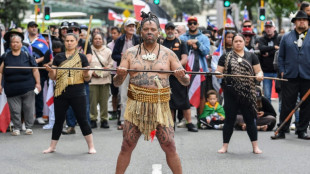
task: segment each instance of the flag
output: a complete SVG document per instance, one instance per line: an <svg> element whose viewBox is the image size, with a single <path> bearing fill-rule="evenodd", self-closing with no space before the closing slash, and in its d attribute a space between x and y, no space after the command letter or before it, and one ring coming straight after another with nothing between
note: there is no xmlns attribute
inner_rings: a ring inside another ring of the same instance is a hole
<svg viewBox="0 0 310 174"><path fill-rule="evenodd" d="M152 3L141 1L143 0L134 0L132 1L133 3L136 20L140 21L143 19L139 16L141 16L141 11L143 11L146 13L150 12L150 11L158 17L160 25L160 28L164 29L166 24L171 20L171 17L167 14L165 10L164 10L159 6Z"/></svg>
<svg viewBox="0 0 310 174"><path fill-rule="evenodd" d="M211 67L213 73L217 68L218 62L223 53L223 42L225 34L225 32L223 32L221 42L218 47L213 53L211 61ZM219 79L218 79L214 76L212 76L212 84L214 89L221 95L222 94L221 81L223 80Z"/></svg>
<svg viewBox="0 0 310 174"><path fill-rule="evenodd" d="M49 124L43 126L43 129L52 129L54 125L55 121L54 104L54 81L50 79L49 80L49 84L47 92L46 101L45 101L48 107L49 111Z"/></svg>
<svg viewBox="0 0 310 174"><path fill-rule="evenodd" d="M190 78L191 80L188 93L189 97L190 104L195 107L198 108L200 103L201 87L201 82L205 81L206 80L204 75L190 75ZM186 65L186 71L188 71L199 72L197 71L203 72L203 69L199 61L199 60L198 56L195 56L195 52L192 50L190 50L188 58L188 61Z"/></svg>
<svg viewBox="0 0 310 174"><path fill-rule="evenodd" d="M122 15L119 15L111 9L109 9L108 12L108 19L112 21L117 20L115 21L122 22L123 22L123 20L121 16Z"/></svg>
<svg viewBox="0 0 310 174"><path fill-rule="evenodd" d="M189 16L184 12L182 12L182 15L185 21L187 22Z"/></svg>
<svg viewBox="0 0 310 174"><path fill-rule="evenodd" d="M9 29L15 29L16 27L16 25L13 20L12 22L11 20Z"/></svg>
<svg viewBox="0 0 310 174"><path fill-rule="evenodd" d="M229 14L228 13L226 20L225 27L232 27L232 28L236 26L234 24L233 17Z"/></svg>
<svg viewBox="0 0 310 174"><path fill-rule="evenodd" d="M53 60L54 56L53 54L52 43L50 32L50 30L48 36L49 42L49 46L50 56L50 60Z"/></svg>
<svg viewBox="0 0 310 174"><path fill-rule="evenodd" d="M0 131L4 133L5 133L10 123L10 114L9 105L8 105L6 96L4 92L4 89L2 89L2 94L0 96ZM1 55L4 54L4 48L3 44L4 44L2 39L0 36L0 42ZM1 80L0 83L1 84L2 84Z"/></svg>
<svg viewBox="0 0 310 174"><path fill-rule="evenodd" d="M248 6L245 6L244 11L244 15L243 20L249 20L248 12L247 7Z"/></svg>
<svg viewBox="0 0 310 174"><path fill-rule="evenodd" d="M9 105L8 105L6 96L3 90L2 93L0 96L0 131L4 133L5 133L10 123L10 114Z"/></svg>

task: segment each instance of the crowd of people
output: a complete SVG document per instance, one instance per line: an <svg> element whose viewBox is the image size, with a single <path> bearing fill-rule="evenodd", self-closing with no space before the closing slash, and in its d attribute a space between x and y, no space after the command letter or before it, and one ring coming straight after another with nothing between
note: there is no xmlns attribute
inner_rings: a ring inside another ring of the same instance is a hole
<svg viewBox="0 0 310 174"><path fill-rule="evenodd" d="M170 160L179 161L174 145L174 129L183 125L191 132L196 132L200 129L223 129L223 147L217 152L222 153L227 152L229 142L234 129L247 131L253 147L253 153L262 153L257 144L257 131L272 131L276 125L276 113L271 103L271 95L273 81L264 77L276 77L288 79L288 82L276 82L280 100L280 124L284 122L285 118L294 107L298 98L303 96L310 87L310 60L308 52L310 4L304 2L291 21L295 27L284 35L277 33L275 23L271 20L265 21L262 36L253 32L254 27L251 20L244 20L240 29L227 25L220 29L214 26L201 27L196 16L189 17L186 25L175 26L173 22L167 23L163 32L159 32L159 24L156 16L150 13L145 15L140 25L132 17L125 21L121 27L113 26L104 31L101 27L92 27L89 38L87 35L88 27L73 21L64 21L58 26L49 26L48 30L40 34L37 22L29 22L26 29L17 28L6 30L1 26L1 40L5 49L1 49L0 70L0 93L5 92L10 110L13 127L11 135L18 136L23 129L27 135L33 134L32 128L35 121L39 124L47 124L43 118L43 89L48 79L55 80L54 93L55 121L53 128L51 145L44 153L54 152L61 134L75 134L75 127L78 123L87 142L90 153L96 153L91 129L97 128L99 121L101 128L110 129L109 120L117 119L118 130L124 130L123 148L119 156L117 170L124 171L129 163L130 156L141 134L148 140L152 139L151 133L155 131L163 148ZM310 139L307 133L310 117L310 102L308 98L295 115L296 134L302 139ZM193 64L198 63L198 70L217 73L217 78L201 75L198 96L189 92L189 87L199 75L186 75L184 70L190 68L189 61L190 57L194 58ZM289 130L289 121L279 133L271 139L283 139ZM193 124L191 109L191 105L195 105L197 109L197 125ZM9 69L6 66L37 67L44 67L47 69ZM147 71L157 71L172 70L176 72L172 75ZM257 77L251 78L225 76L225 74L233 74ZM168 167L175 171L181 170L178 162ZM108 99L111 98L112 111L108 114ZM219 56L215 54L221 47L223 54ZM86 68L82 71L70 70L70 68ZM192 95L200 99L193 104ZM101 69L116 69L117 71L102 71ZM128 68L138 72L127 72ZM58 66L66 69L56 70ZM98 70L86 70L91 67ZM64 120L67 126L63 129ZM158 136L167 133L162 137Z"/></svg>

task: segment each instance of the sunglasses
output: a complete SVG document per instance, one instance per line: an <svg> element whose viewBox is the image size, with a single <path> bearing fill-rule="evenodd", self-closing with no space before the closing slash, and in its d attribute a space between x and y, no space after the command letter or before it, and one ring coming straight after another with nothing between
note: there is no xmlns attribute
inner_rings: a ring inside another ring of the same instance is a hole
<svg viewBox="0 0 310 174"><path fill-rule="evenodd" d="M80 30L78 28L74 28L74 29L72 30L76 32Z"/></svg>
<svg viewBox="0 0 310 174"><path fill-rule="evenodd" d="M197 22L189 22L188 24L189 26L193 25L197 25Z"/></svg>
<svg viewBox="0 0 310 174"><path fill-rule="evenodd" d="M250 28L252 26L250 25L245 25L242 27L246 28Z"/></svg>

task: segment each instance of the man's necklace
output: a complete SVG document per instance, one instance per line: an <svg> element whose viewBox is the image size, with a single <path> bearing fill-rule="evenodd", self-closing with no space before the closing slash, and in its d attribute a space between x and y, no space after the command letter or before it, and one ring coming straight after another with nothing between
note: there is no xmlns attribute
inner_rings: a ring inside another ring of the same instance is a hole
<svg viewBox="0 0 310 174"><path fill-rule="evenodd" d="M156 59L156 54L153 53L153 52L157 46L157 43L151 52L150 52L146 49L144 45L143 46L144 50L146 54L144 55L142 55L142 59L144 60L153 61Z"/></svg>

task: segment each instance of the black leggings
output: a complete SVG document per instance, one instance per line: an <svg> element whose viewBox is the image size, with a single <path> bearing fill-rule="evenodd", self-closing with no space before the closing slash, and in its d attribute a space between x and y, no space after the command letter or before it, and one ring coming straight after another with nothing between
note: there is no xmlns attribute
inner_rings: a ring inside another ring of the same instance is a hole
<svg viewBox="0 0 310 174"><path fill-rule="evenodd" d="M59 140L62 131L63 125L64 122L66 117L66 113L69 107L70 106L71 106L75 114L76 118L81 130L83 135L86 136L92 133L91 129L88 122L86 115L86 97L85 95L81 96L69 96L61 95L63 96L56 97L54 98L55 122L52 133L52 140Z"/></svg>
<svg viewBox="0 0 310 174"><path fill-rule="evenodd" d="M247 106L241 105L237 98L239 98L238 97L234 95L233 90L229 86L225 88L224 93L224 102L225 118L223 130L223 142L225 143L229 143L231 137L233 132L234 126L238 112L238 110L240 110L243 116L244 121L246 124L247 132L249 136L251 141L257 141L257 136L256 117L256 113L247 108L249 107Z"/></svg>

